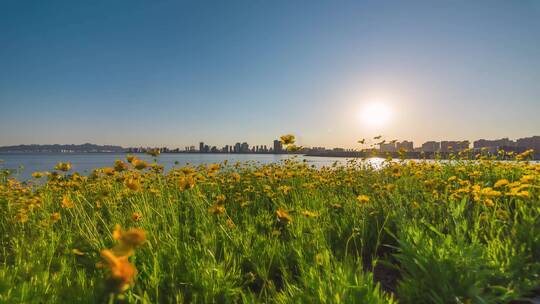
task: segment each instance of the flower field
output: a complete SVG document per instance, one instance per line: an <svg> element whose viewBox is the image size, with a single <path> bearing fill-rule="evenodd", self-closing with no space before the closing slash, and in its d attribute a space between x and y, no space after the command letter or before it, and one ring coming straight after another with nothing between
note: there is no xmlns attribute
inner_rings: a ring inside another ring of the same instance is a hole
<svg viewBox="0 0 540 304"><path fill-rule="evenodd" d="M527 162L527 154L510 163L482 158L444 162L396 160L385 162L382 168L374 168L361 160L351 161L344 165L316 168L295 160L270 165L226 163L179 167L165 173L159 163L159 152L153 151L156 162L146 162L131 155L85 177L71 171L70 163L60 163L52 172L36 172L32 181L22 183L4 174L0 180L0 303L517 303L535 297L540 287L540 164Z"/></svg>

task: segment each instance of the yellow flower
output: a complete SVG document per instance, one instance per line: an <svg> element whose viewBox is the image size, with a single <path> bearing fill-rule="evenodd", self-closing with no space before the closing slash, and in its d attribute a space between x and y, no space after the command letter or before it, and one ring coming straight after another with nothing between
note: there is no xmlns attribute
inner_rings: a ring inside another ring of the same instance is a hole
<svg viewBox="0 0 540 304"><path fill-rule="evenodd" d="M291 134L287 134L280 137L280 141L284 144L287 145L291 145L295 143L295 136Z"/></svg>
<svg viewBox="0 0 540 304"><path fill-rule="evenodd" d="M133 191L139 191L141 187L141 186L138 180L134 178L130 177L131 178L126 179L124 183L126 187Z"/></svg>
<svg viewBox="0 0 540 304"><path fill-rule="evenodd" d="M287 151L294 152L302 150L303 148L302 146L298 146L293 144L291 144L287 146Z"/></svg>
<svg viewBox="0 0 540 304"><path fill-rule="evenodd" d="M106 168L102 168L102 172L106 175L111 176L115 174L115 169L110 167L104 167Z"/></svg>
<svg viewBox="0 0 540 304"><path fill-rule="evenodd" d="M145 161L137 159L134 159L132 162L133 165L136 169L141 170L142 170L148 167L148 165Z"/></svg>
<svg viewBox="0 0 540 304"><path fill-rule="evenodd" d="M60 213L56 212L54 213L52 213L50 217L50 221L53 223L54 223L58 222L61 218L61 217Z"/></svg>
<svg viewBox="0 0 540 304"><path fill-rule="evenodd" d="M520 182L523 183L528 183L535 180L535 176L531 175L525 175L521 177Z"/></svg>
<svg viewBox="0 0 540 304"><path fill-rule="evenodd" d="M226 222L228 227L232 229L236 227L235 223L231 220L233 219L228 218Z"/></svg>
<svg viewBox="0 0 540 304"><path fill-rule="evenodd" d="M237 182L240 181L241 177L239 173L235 172L231 174L232 178Z"/></svg>
<svg viewBox="0 0 540 304"><path fill-rule="evenodd" d="M69 162L64 163L60 162L55 166L55 169L61 171L66 172L71 170L72 166Z"/></svg>
<svg viewBox="0 0 540 304"><path fill-rule="evenodd" d="M521 161L519 160L523 160L527 158L533 154L534 152L533 148L528 150L520 154L516 155L516 160Z"/></svg>
<svg viewBox="0 0 540 304"><path fill-rule="evenodd" d="M26 212L22 211L16 215L15 220L20 223L24 223L28 221L29 218Z"/></svg>
<svg viewBox="0 0 540 304"><path fill-rule="evenodd" d="M132 220L136 222L140 221L142 219L142 215L140 213L136 212L134 212L131 217Z"/></svg>
<svg viewBox="0 0 540 304"><path fill-rule="evenodd" d="M146 238L145 231L141 229L137 228L131 228L127 231L122 233L119 239L120 243L130 247L135 248L143 244L146 240Z"/></svg>
<svg viewBox="0 0 540 304"><path fill-rule="evenodd" d="M156 156L160 155L160 150L158 149L153 149L146 151L146 154L148 154L154 157L158 157Z"/></svg>
<svg viewBox="0 0 540 304"><path fill-rule="evenodd" d="M116 256L112 251L107 249L101 251L101 255L105 260L110 270L110 274L109 287L116 292L123 292L130 287L128 286L132 284L137 273L137 269L129 262L127 256Z"/></svg>
<svg viewBox="0 0 540 304"><path fill-rule="evenodd" d="M364 195L359 195L357 198L357 200L359 203L364 204L370 201L370 198L368 196Z"/></svg>
<svg viewBox="0 0 540 304"><path fill-rule="evenodd" d="M216 196L216 199L217 203L221 203L225 201L226 199L225 195L221 194L220 194Z"/></svg>
<svg viewBox="0 0 540 304"><path fill-rule="evenodd" d="M194 173L195 173L195 169L191 167L183 167L181 168L180 169L180 170L183 174L188 175Z"/></svg>
<svg viewBox="0 0 540 304"><path fill-rule="evenodd" d="M509 184L509 181L506 179L502 179L498 180L494 185L494 188L499 188L505 186Z"/></svg>
<svg viewBox="0 0 540 304"><path fill-rule="evenodd" d="M318 217L319 215L319 213L315 211L304 210L300 212L303 216L310 217Z"/></svg>
<svg viewBox="0 0 540 304"><path fill-rule="evenodd" d="M334 204L329 205L334 209L341 209L343 208L341 204L334 203Z"/></svg>
<svg viewBox="0 0 540 304"><path fill-rule="evenodd" d="M212 206L213 207L208 208L208 212L212 213L217 215L225 213L226 209L225 208L222 204L217 203Z"/></svg>
<svg viewBox="0 0 540 304"><path fill-rule="evenodd" d="M279 186L278 189L280 191L285 195L287 195L292 189L292 187L285 185L281 185L283 186Z"/></svg>
<svg viewBox="0 0 540 304"><path fill-rule="evenodd" d="M41 172L33 172L32 175L34 178L41 178L43 175L43 173Z"/></svg>
<svg viewBox="0 0 540 304"><path fill-rule="evenodd" d="M121 160L116 160L115 163L114 168L117 172L121 172L127 170L128 168L126 163L125 163Z"/></svg>
<svg viewBox="0 0 540 304"><path fill-rule="evenodd" d="M515 196L522 197L522 198L526 198L530 196L530 195L529 191L525 190L523 191L522 191L515 193Z"/></svg>
<svg viewBox="0 0 540 304"><path fill-rule="evenodd" d="M481 195L488 196L492 196L497 197L502 195L503 194L499 191L494 190L490 187L485 187L487 188L483 188L480 192Z"/></svg>
<svg viewBox="0 0 540 304"><path fill-rule="evenodd" d="M64 195L62 199L62 201L61 205L63 208L70 209L74 207L74 203L73 202L68 195Z"/></svg>
<svg viewBox="0 0 540 304"><path fill-rule="evenodd" d="M207 169L209 173L214 173L218 171L220 169L221 165L216 163L214 164L210 164Z"/></svg>
<svg viewBox="0 0 540 304"><path fill-rule="evenodd" d="M492 199L486 198L483 203L484 203L485 206L490 207L494 206L494 203Z"/></svg>
<svg viewBox="0 0 540 304"><path fill-rule="evenodd" d="M280 222L283 223L287 224L292 222L293 221L292 217L288 214L288 212L281 208L278 208L276 212L277 217Z"/></svg>
<svg viewBox="0 0 540 304"><path fill-rule="evenodd" d="M137 228L130 228L127 232L122 231L120 225L116 225L113 234L113 238L119 242L112 250L116 256L129 256L133 254L135 248L143 244L146 240L145 231L141 229Z"/></svg>
<svg viewBox="0 0 540 304"><path fill-rule="evenodd" d="M194 187L195 185L195 180L192 175L185 177L180 177L178 183L180 190L182 191L188 188L190 189Z"/></svg>
<svg viewBox="0 0 540 304"><path fill-rule="evenodd" d="M128 155L127 154L126 159L129 163L133 163L133 161L137 158L133 155Z"/></svg>

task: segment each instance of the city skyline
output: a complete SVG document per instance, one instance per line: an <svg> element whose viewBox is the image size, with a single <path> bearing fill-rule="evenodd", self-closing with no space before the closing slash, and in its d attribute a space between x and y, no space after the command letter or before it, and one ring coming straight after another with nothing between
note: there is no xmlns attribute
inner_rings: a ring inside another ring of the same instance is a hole
<svg viewBox="0 0 540 304"><path fill-rule="evenodd" d="M493 139L477 139L472 142L468 140L456 141L452 140L428 141L415 145L413 141L396 139L390 140L378 136L369 140L363 139L358 141L355 148L317 146L299 146L295 153L303 154L315 152L345 152L376 151L382 153L391 152L416 152L441 153L457 152L465 150L482 151L496 154L501 150L521 153L527 150L533 150L533 153L540 156L540 135L514 139L505 138ZM0 146L0 152L60 152L116 152L143 153L156 149L164 153L258 153L273 154L290 153L284 146L280 139L274 139L270 145L262 144L251 145L246 141L227 144L222 146L199 142L198 147L194 145L184 146L183 148L162 146L138 146L124 147L116 145L107 145L101 146L89 143L77 145L72 144L62 145L58 144L40 145L28 145Z"/></svg>
<svg viewBox="0 0 540 304"><path fill-rule="evenodd" d="M257 2L231 1L224 2L162 1L155 3L132 1L94 1L87 3L76 1L3 1L0 5L0 146L23 144L86 143L183 147L203 140L220 146L236 141L263 142L280 134L295 133L301 145L353 147L358 139L383 135L387 138L406 138L415 142L532 136L540 132L538 114L540 107L540 1L448 1L435 4L431 1L388 2L384 1L344 1L337 5L328 1L311 1L301 4L288 1Z"/></svg>

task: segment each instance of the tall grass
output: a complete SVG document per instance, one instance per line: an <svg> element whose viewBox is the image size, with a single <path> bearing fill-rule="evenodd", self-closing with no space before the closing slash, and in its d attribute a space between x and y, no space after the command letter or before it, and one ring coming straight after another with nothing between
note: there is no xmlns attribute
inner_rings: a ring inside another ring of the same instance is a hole
<svg viewBox="0 0 540 304"><path fill-rule="evenodd" d="M318 169L301 162L289 161L273 165L245 164L215 164L207 166L177 168L164 175L159 165L137 163L138 159L130 158L130 164L117 162L114 167L99 169L87 177L74 174L65 166L52 173L35 174L42 182L20 183L5 176L0 179L0 303L94 303L99 302L160 303L504 303L533 296L540 284L540 165L525 162L457 161L446 163L418 162L388 162L376 169L360 161ZM116 223L126 228L137 227L146 231L147 240L130 259L139 271L134 283L125 292L111 296L108 284L109 269L95 266L102 260L99 252L114 245L113 232Z"/></svg>

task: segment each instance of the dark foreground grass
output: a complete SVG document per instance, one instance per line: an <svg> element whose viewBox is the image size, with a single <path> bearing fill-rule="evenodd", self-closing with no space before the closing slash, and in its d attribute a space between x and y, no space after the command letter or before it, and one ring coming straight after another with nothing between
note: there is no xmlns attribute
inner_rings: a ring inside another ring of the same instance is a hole
<svg viewBox="0 0 540 304"><path fill-rule="evenodd" d="M117 162L114 168L99 169L88 178L62 171L57 174L43 174L43 183L23 184L5 177L0 181L0 303L96 303L118 302L141 303L503 303L531 298L540 285L540 166L524 162L460 161L449 163L407 162L387 163L380 170L360 163L318 169L294 162L262 166L253 164L179 168L163 175L161 167L130 158L131 164ZM124 228L137 227L146 231L147 240L129 259L139 272L130 288L119 294L111 294L109 269L95 266L103 260L100 251L115 245L112 235L116 223ZM69 171L69 166L58 166L60 170Z"/></svg>

